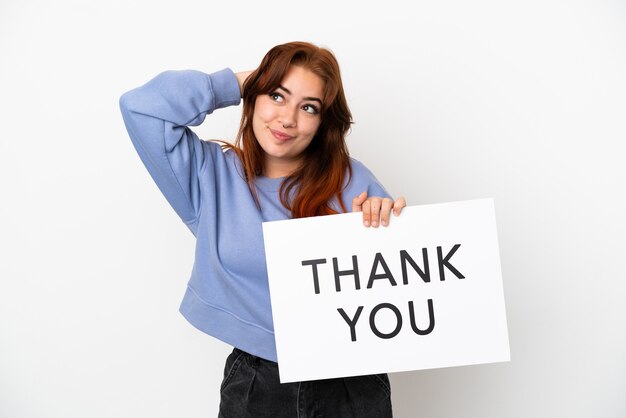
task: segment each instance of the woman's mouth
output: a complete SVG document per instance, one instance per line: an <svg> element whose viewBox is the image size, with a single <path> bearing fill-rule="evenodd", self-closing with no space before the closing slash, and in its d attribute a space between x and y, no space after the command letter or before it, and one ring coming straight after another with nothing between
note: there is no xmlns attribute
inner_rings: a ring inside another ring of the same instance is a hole
<svg viewBox="0 0 626 418"><path fill-rule="evenodd" d="M279 131L274 130L270 128L269 130L270 130L273 136L277 139L281 141L286 141L294 138L294 137Z"/></svg>

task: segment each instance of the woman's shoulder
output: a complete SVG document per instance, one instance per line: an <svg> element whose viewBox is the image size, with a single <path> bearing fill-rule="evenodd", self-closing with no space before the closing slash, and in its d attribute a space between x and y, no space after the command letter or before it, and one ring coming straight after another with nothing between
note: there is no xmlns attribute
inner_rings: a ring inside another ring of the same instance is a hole
<svg viewBox="0 0 626 418"><path fill-rule="evenodd" d="M350 178L346 180L346 186L343 192L349 195L357 195L366 190L370 196L374 196L389 197L388 193L382 184L374 174L365 164L358 160L351 157L350 159L350 163L352 171Z"/></svg>
<svg viewBox="0 0 626 418"><path fill-rule="evenodd" d="M234 149L235 146L231 143L227 141L218 139L202 139L201 141L206 149L213 154L222 158L230 159L237 155Z"/></svg>
<svg viewBox="0 0 626 418"><path fill-rule="evenodd" d="M362 178L361 177L371 178L375 179L375 177L371 170L362 162L350 156L350 164L352 172L352 177Z"/></svg>
<svg viewBox="0 0 626 418"><path fill-rule="evenodd" d="M209 154L215 169L220 170L238 170L241 163L236 149L234 145L227 141L214 139L208 140L202 139L201 141L205 154Z"/></svg>

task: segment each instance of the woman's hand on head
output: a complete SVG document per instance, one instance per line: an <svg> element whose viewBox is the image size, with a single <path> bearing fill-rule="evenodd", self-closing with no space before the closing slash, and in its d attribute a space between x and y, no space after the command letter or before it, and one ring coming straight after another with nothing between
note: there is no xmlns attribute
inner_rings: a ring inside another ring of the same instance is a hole
<svg viewBox="0 0 626 418"><path fill-rule="evenodd" d="M392 209L395 216L398 216L406 205L406 201L404 197L400 197L394 201L389 198L384 198L376 196L368 197L366 190L352 200L352 212L363 212L363 224L367 227L372 226L377 227L381 224L388 227Z"/></svg>
<svg viewBox="0 0 626 418"><path fill-rule="evenodd" d="M242 71L244 72L239 72L235 73L236 78L237 78L240 90L240 93L243 93L243 85L245 81L252 72L253 71Z"/></svg>

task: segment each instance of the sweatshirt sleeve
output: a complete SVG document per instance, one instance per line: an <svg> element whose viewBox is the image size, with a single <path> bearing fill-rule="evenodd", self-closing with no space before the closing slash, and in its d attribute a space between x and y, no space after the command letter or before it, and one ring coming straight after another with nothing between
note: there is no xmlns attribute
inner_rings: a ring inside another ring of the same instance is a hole
<svg viewBox="0 0 626 418"><path fill-rule="evenodd" d="M131 140L146 168L167 200L183 221L189 226L197 220L200 207L200 188L199 177L205 166L214 158L208 143L200 140L189 127L200 125L204 120L206 115L217 109L240 103L240 92L238 83L233 71L227 68L211 74L193 70L165 71L143 85L127 92L122 95L119 102L124 122Z"/></svg>
<svg viewBox="0 0 626 418"><path fill-rule="evenodd" d="M353 158L351 158L352 175L345 187L342 194L344 204L347 210L350 211L352 207L352 199L360 194L365 190L370 198L376 196L384 198L391 198L391 196L385 188L370 170L361 162Z"/></svg>

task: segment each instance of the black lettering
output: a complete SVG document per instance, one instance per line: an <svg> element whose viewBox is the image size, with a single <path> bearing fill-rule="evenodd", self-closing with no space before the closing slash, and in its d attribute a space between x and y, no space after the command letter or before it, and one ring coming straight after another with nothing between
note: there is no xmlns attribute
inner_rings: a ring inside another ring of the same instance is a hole
<svg viewBox="0 0 626 418"><path fill-rule="evenodd" d="M346 270L340 271L338 265L337 258L333 258L333 265L335 281L336 289L337 293L341 291L340 276L354 275L355 281L355 287L358 291L360 288L360 283L358 266L357 261L357 256L353 254L352 258L353 268L352 270Z"/></svg>
<svg viewBox="0 0 626 418"><path fill-rule="evenodd" d="M443 259L442 256L442 251L440 246L437 247L438 262L439 268L440 281L445 281L444 269L444 265L453 273L460 279L466 278L453 266L448 262L451 257L457 250L460 246L460 244L456 244L448 253Z"/></svg>
<svg viewBox="0 0 626 418"><path fill-rule="evenodd" d="M369 320L371 329L374 334L380 338L385 339L389 339L395 337L400 331L402 327L402 317L400 312L397 307L389 303L381 303L373 308L370 314ZM375 316L378 311L384 308L392 310L396 316L397 323L396 327L392 332L387 334L380 332L376 326L375 321Z"/></svg>
<svg viewBox="0 0 626 418"><path fill-rule="evenodd" d="M326 259L314 259L312 260L306 260L302 261L302 266L311 265L312 267L314 284L315 294L320 294L319 281L317 265L320 264L324 264L326 263Z"/></svg>
<svg viewBox="0 0 626 418"><path fill-rule="evenodd" d="M351 339L353 342L357 340L355 327L358 320L363 309L363 306L359 306L357 310L353 319L350 319L342 308L337 309L340 314L349 326L350 327Z"/></svg>
<svg viewBox="0 0 626 418"><path fill-rule="evenodd" d="M417 327L415 317L413 302L411 301L408 302L411 327L416 334L421 335L426 335L432 332L434 328L435 324L434 313L432 299L428 299L429 319L429 325L426 330L422 330Z"/></svg>
<svg viewBox="0 0 626 418"><path fill-rule="evenodd" d="M379 251L375 257L371 272L367 286L368 289L372 287L374 280L383 279L388 279L393 287L397 285L397 284L390 271L383 257ZM384 274L376 274L377 269L379 264L381 265L384 271Z"/></svg>
<svg viewBox="0 0 626 418"><path fill-rule="evenodd" d="M418 274L422 279L426 283L430 282L430 278L429 265L428 259L427 248L422 248L423 261L424 265L424 272L420 268L410 256L407 251L403 250L400 251L401 264L402 268L403 283L406 285L408 284L407 261Z"/></svg>

